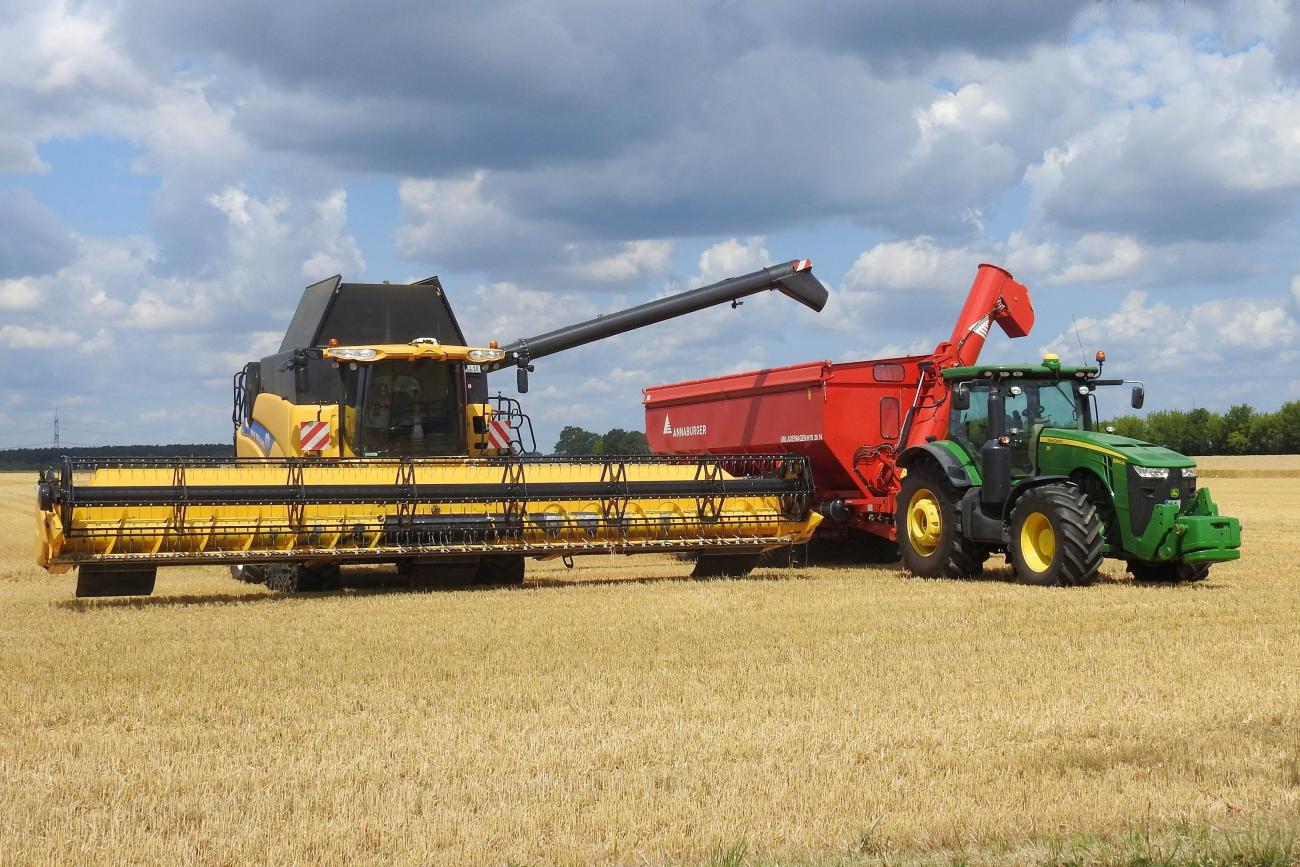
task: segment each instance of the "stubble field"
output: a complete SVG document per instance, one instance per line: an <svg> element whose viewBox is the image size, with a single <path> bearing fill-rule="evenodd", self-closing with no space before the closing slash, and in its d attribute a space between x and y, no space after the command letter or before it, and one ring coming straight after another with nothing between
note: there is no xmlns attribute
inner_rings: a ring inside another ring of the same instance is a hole
<svg viewBox="0 0 1300 867"><path fill-rule="evenodd" d="M49 576L33 565L32 476L0 475L0 863L684 863L1022 862L1130 859L1148 854L1300 860L1300 531L1300 460L1203 462L1220 507L1245 523L1244 560L1216 568L1207 583L1189 587L1136 586L1113 564L1091 589L1047 590L1016 586L1000 564L981 581L921 581L891 566L760 571L745 581L695 582L687 565L667 558L578 560L576 568L531 563L525 588L423 593L363 590L304 597L280 597L203 567L162 571L154 598L76 602L73 576Z"/></svg>

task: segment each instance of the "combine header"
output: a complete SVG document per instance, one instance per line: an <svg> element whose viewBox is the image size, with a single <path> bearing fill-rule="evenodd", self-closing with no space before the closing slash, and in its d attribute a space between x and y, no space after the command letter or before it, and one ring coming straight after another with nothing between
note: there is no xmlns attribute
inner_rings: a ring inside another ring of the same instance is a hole
<svg viewBox="0 0 1300 867"><path fill-rule="evenodd" d="M486 584L522 582L525 557L565 557L592 553L699 552L696 577L745 573L763 551L807 541L821 517L811 510L813 488L806 459L783 454L555 459L522 454L531 426L515 400L487 397L487 373L515 365L522 393L535 359L762 291L777 290L819 311L828 297L804 260L777 266L499 347L468 347L437 277L411 286L342 283L338 277L307 287L278 354L247 365L235 378L235 458L222 461L100 461L67 459L39 481L39 563L54 573L78 568L77 596L149 595L160 565L230 564L236 577L288 592L336 587L345 563L395 563L414 580L469 574Z"/></svg>
<svg viewBox="0 0 1300 867"><path fill-rule="evenodd" d="M815 541L865 558L896 541L906 566L922 576L966 577L978 574L991 553L1006 552L1022 582L1038 584L1087 584L1095 580L1104 556L1122 559L1137 578L1172 581L1201 581L1213 563L1237 558L1241 532L1237 519L1221 517L1207 490L1197 489L1195 462L1167 449L1098 431L1097 388L1125 383L1100 378L1104 355L1098 352L1096 367L1067 368L1050 354L1041 365L979 366L977 357L994 322L1012 338L1027 336L1035 321L1028 290L1000 267L981 265L951 336L928 355L839 363L824 361L645 389L646 431L654 452L680 455L792 452L811 462L818 511L826 518ZM1136 385L1131 405L1142 406L1142 385Z"/></svg>

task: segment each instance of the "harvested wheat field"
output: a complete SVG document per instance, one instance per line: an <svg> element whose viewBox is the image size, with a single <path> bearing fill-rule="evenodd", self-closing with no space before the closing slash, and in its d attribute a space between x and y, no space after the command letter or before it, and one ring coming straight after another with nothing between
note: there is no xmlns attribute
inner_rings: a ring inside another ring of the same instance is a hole
<svg viewBox="0 0 1300 867"><path fill-rule="evenodd" d="M160 572L157 595L141 600L74 601L72 576L48 576L32 565L32 477L14 474L0 481L0 711L0 862L84 862L815 864L1075 861L1198 858L1278 863L1300 859L1300 569L1300 484L1289 478L1216 478L1211 484L1222 508L1245 522L1244 561L1215 569L1208 583L1186 587L1136 586L1111 564L1101 585L1075 590L1020 588L1002 567L973 582L915 580L891 566L758 572L749 580L695 582L687 565L667 558L531 564L526 588L423 593L362 590L290 599L234 582L216 568Z"/></svg>

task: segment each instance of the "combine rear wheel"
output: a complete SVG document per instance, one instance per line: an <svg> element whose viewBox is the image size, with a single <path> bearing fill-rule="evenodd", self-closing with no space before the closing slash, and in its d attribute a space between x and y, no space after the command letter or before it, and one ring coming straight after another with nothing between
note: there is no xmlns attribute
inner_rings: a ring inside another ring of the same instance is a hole
<svg viewBox="0 0 1300 867"><path fill-rule="evenodd" d="M1102 527L1095 507L1076 486L1053 484L1032 489L1022 496L1011 513L1010 552L1018 580L1022 583L1041 586L1081 586L1095 583L1103 558Z"/></svg>
<svg viewBox="0 0 1300 867"><path fill-rule="evenodd" d="M264 571L264 567L258 564L238 564L230 567L232 579L233 578L244 583L257 584L264 584L266 579Z"/></svg>
<svg viewBox="0 0 1300 867"><path fill-rule="evenodd" d="M1210 565L1184 562L1163 562L1153 563L1132 560L1128 562L1128 571L1132 574L1135 581L1154 583L1192 583L1202 581L1208 577Z"/></svg>
<svg viewBox="0 0 1300 867"><path fill-rule="evenodd" d="M915 575L927 578L964 578L978 576L988 555L987 549L962 537L958 529L956 492L935 468L923 465L908 472L897 497L898 509L895 518L899 552L906 567Z"/></svg>

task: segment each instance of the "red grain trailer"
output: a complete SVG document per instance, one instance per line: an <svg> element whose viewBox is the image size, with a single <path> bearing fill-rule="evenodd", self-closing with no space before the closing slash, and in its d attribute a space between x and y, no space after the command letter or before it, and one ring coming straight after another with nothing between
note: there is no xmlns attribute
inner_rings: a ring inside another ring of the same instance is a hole
<svg viewBox="0 0 1300 867"><path fill-rule="evenodd" d="M996 322L1010 338L1025 336L1032 329L1034 314L1028 290L1001 267L981 264L951 336L930 354L841 363L821 361L645 388L646 435L655 454L796 453L811 460L819 511L826 517L816 535L853 537L860 530L891 541L894 537L894 498L901 480L894 460L906 447L945 436L949 412L940 370L975 364L992 323Z"/></svg>

